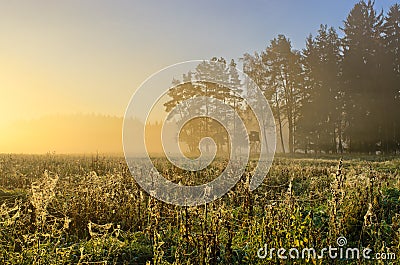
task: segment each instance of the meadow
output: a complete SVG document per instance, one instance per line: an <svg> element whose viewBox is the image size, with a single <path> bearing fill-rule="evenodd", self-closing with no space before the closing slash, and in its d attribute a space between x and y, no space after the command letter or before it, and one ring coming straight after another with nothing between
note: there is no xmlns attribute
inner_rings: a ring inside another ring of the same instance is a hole
<svg viewBox="0 0 400 265"><path fill-rule="evenodd" d="M261 186L252 193L248 189L251 172L255 165L251 162L240 181L228 194L206 205L195 207L182 207L166 204L156 200L138 187L127 167L123 157L100 156L44 155L0 155L0 264L399 264L398 260L388 258L400 257L400 158L377 156L346 156L304 157L276 157L269 173ZM340 235L346 237L348 247L371 248L374 252L386 253L386 260L312 258L282 259L276 256L263 258L257 256L258 250L266 245L270 248L311 248L319 249L337 245L337 239ZM197 182L196 175L178 171L171 167L161 158L154 161L170 180ZM222 161L209 166L204 174L212 177L222 170L224 165Z"/></svg>

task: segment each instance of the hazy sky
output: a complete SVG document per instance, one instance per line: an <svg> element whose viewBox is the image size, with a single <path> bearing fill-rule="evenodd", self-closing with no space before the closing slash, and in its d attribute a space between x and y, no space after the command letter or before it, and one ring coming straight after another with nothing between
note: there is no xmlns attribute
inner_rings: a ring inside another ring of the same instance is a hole
<svg viewBox="0 0 400 265"><path fill-rule="evenodd" d="M168 65L187 60L198 59L208 59L214 56L229 58L239 58L246 52L260 51L266 47L272 38L281 33L288 35L296 49L303 49L305 37L310 33L315 33L321 23L339 27L351 8L358 1L342 0L311 0L301 1L269 0L239 1L234 0L218 1L114 1L87 0L49 1L20 1L2 0L0 4L0 112L0 127L9 121L34 118L52 114L87 113L100 113L122 116L133 92L149 75ZM376 9L386 9L396 1L376 1Z"/></svg>
<svg viewBox="0 0 400 265"><path fill-rule="evenodd" d="M276 34L283 33L290 37L295 48L303 48L306 35L316 31L321 23L337 26L341 25L347 14L356 1L319 0L305 1L264 0L246 1L118 1L14 1L6 0L0 2L0 32L2 37L0 44L0 83L1 99L0 110L3 114L0 121L15 119L35 117L43 114L89 112L122 115L130 97L135 88L152 73L168 65L186 60L197 59L205 59L215 56L223 56L229 58L238 58L245 52L259 51L265 47ZM396 1L377 1L376 8L386 8Z"/></svg>

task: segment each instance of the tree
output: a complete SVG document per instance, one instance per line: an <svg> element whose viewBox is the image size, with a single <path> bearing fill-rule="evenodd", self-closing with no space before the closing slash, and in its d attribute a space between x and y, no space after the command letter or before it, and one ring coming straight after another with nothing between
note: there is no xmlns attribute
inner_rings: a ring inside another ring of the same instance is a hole
<svg viewBox="0 0 400 265"><path fill-rule="evenodd" d="M339 79L340 71L340 40L336 32L332 27L328 29L326 25L321 25L317 35L313 40L312 36L308 37L306 43L306 47L303 51L302 56L304 83L303 96L301 104L300 115L298 123L298 146L307 152L308 149L314 149L315 151L336 152L338 148L341 152L342 148L342 142L341 138L342 132L342 109Z"/></svg>
<svg viewBox="0 0 400 265"><path fill-rule="evenodd" d="M291 42L283 35L279 35L278 38L274 38L271 43L261 55L263 63L266 67L268 75L268 82L271 87L273 87L275 98L276 96L275 102L278 104L283 103L283 105L279 107L279 111L282 106L284 117L288 124L288 134L289 152L294 154L294 148L296 128L296 124L299 112L298 112L301 93L301 74L302 70L300 60L301 57L299 52L292 49Z"/></svg>
<svg viewBox="0 0 400 265"><path fill-rule="evenodd" d="M193 116L192 114L203 116L202 118L197 118L190 121L183 126L179 137L188 145L190 154L195 155L199 155L198 144L203 137L213 137L221 154L228 137L226 132L222 126L216 121L209 117L214 115L219 117L225 123L235 124L236 120L224 108L219 108L213 103L219 100L235 109L241 105L241 97L237 96L242 93L241 84L236 68L236 64L233 59L227 66L225 59L213 57L210 61L204 61L198 64L196 68L187 74L183 74L183 82L176 80L172 81L173 86L168 93L170 100L164 104L166 112L171 112L174 108L176 113L172 113L171 117L175 117L179 126L185 121L184 117ZM186 101L197 97L204 97L210 100ZM207 151L210 146L206 145ZM178 104L180 107L175 108ZM230 144L226 144L228 148Z"/></svg>
<svg viewBox="0 0 400 265"><path fill-rule="evenodd" d="M400 89L400 15L400 4L395 4L390 7L389 11L386 17L383 29L384 35L384 48L382 69L384 85L386 88L382 99L384 103L382 110L386 111L381 115L384 122L382 146L382 151L389 152L394 152L399 149L400 135L400 117L396 114L400 108L400 97L399 93Z"/></svg>
<svg viewBox="0 0 400 265"><path fill-rule="evenodd" d="M282 111L283 99L280 94L278 87L272 83L267 67L264 63L262 59L260 54L256 52L253 56L247 53L242 57L243 65L243 69L246 74L253 80L262 91L264 95L269 102L274 116L278 123L279 132L281 148L283 153L286 152L283 134L283 120Z"/></svg>
<svg viewBox="0 0 400 265"><path fill-rule="evenodd" d="M345 20L343 29L344 35L342 44L343 54L343 67L342 74L345 112L347 119L347 124L345 134L349 144L350 151L361 152L375 151L377 143L379 142L382 125L379 113L381 99L384 92L382 85L382 73L380 57L382 50L382 33L383 17L382 13L377 14L374 8L374 3L370 1L367 2L361 1L354 6Z"/></svg>
<svg viewBox="0 0 400 265"><path fill-rule="evenodd" d="M301 74L302 72L300 60L301 57L299 52L292 49L290 41L283 35L279 35L278 38L274 38L266 49L260 54L256 53L252 55L245 53L242 59L244 72L260 87L268 101L269 101L278 124L282 150L284 154L286 150L283 136L284 122L288 123L288 134L289 152L294 154L294 149L296 126L297 119L301 94Z"/></svg>

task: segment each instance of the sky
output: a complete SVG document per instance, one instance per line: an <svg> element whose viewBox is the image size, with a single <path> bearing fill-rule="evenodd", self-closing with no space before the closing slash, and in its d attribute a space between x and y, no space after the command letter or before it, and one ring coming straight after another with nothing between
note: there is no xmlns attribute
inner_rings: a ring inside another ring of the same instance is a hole
<svg viewBox="0 0 400 265"><path fill-rule="evenodd" d="M111 1L93 0L81 1L77 0L59 1L44 0L32 1L20 1L2 0L0 4L0 91L0 126L3 140L8 136L5 127L16 121L38 119L49 115L98 114L122 116L135 89L150 75L167 66L184 61L198 59L209 59L213 56L238 59L246 52L251 53L262 50L268 45L270 40L280 34L284 34L291 39L294 48L303 49L306 36L317 31L320 24L327 24L337 28L342 25L348 13L357 1L317 0L300 1L266 0L238 1L239 0L201 1L173 0L169 1ZM376 1L376 9L388 9L395 1Z"/></svg>

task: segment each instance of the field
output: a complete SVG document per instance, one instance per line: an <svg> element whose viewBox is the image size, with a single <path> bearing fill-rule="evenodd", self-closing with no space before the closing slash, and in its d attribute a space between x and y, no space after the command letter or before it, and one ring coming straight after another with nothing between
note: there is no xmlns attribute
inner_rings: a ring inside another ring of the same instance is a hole
<svg viewBox="0 0 400 265"><path fill-rule="evenodd" d="M248 191L249 180L252 164L235 188L223 197L209 204L199 207L178 207L156 201L136 185L123 159L115 157L68 156L50 154L46 155L0 155L0 264L332 264L398 264L393 255L400 258L400 158L390 157L365 157L345 156L342 163L339 157L310 158L304 157L285 158L277 156L263 185L253 192ZM322 258L280 259L275 252L272 257L259 258L257 254L260 248L311 248L320 249L337 246L337 239L340 235L346 237L348 247L362 249L367 247L373 250L370 255L380 252L386 260L347 259L343 258L331 259L326 255ZM163 169L170 180L196 182L188 178L194 177L169 169L165 161L157 160L158 167ZM207 169L206 174L213 177L225 163L220 162Z"/></svg>

